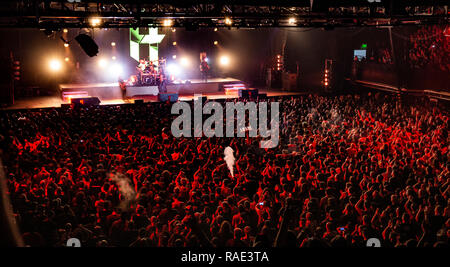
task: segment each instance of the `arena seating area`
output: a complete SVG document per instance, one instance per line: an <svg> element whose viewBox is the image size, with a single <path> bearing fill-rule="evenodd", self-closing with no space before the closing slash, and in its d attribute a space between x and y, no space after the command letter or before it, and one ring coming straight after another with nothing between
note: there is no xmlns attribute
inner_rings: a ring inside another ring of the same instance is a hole
<svg viewBox="0 0 450 267"><path fill-rule="evenodd" d="M76 109L72 108L12 111L2 111L0 117L2 157L14 211L26 244L30 246L64 246L69 237L79 238L84 246L215 247L362 247L368 238L379 238L387 247L447 247L450 235L449 202L449 110L441 109L419 99L414 103L402 103L396 96L380 94L370 95L324 96L317 95L270 98L269 101L280 101L280 145L274 149L259 149L259 138L174 138L171 133L170 103L154 103L104 106ZM233 178L223 159L224 149L229 145L235 150L236 164Z"/></svg>

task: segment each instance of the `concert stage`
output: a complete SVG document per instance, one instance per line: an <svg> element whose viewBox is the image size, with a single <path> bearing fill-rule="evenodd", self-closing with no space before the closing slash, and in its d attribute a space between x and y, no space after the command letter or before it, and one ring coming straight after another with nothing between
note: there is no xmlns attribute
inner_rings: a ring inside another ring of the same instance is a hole
<svg viewBox="0 0 450 267"><path fill-rule="evenodd" d="M206 81L198 79L179 81L175 81L167 84L167 93L175 93L181 95L215 93L224 91L224 87L237 85L245 88L245 83L237 79L231 78L212 78ZM91 97L97 97L102 101L122 98L122 94L118 82L114 83L77 84L61 84L59 88L62 100L69 102L70 98ZM159 91L157 86L127 86L126 96L130 98L146 96L157 96Z"/></svg>
<svg viewBox="0 0 450 267"><path fill-rule="evenodd" d="M19 99L15 101L14 105L3 108L0 108L0 110L34 109L45 108L59 108L63 104L67 104L68 102L62 100L60 96L50 96L32 97L23 99ZM116 105L120 104L133 103L137 99L141 99L145 102L157 102L159 97L150 95L148 96L134 97L128 100L123 100L120 96L120 98L105 100L101 101L100 105ZM268 97L301 95L307 93L301 92L282 91L272 90L266 90L262 89L264 90L259 90L260 93L267 94ZM225 94L225 92L218 92L214 93L202 93L202 95L212 100L219 99L236 98L239 96L235 95ZM182 94L179 98L180 101L190 101L194 99L194 94Z"/></svg>

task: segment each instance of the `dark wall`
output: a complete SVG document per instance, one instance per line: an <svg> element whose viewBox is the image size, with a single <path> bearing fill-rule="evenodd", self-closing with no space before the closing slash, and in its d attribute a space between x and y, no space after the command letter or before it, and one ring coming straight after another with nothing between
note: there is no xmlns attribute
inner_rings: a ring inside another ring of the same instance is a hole
<svg viewBox="0 0 450 267"><path fill-rule="evenodd" d="M333 66L335 73L334 85L338 88L342 86L342 77L350 70L348 65L351 61L352 53L346 42L353 31L344 29L326 30L315 28L302 30L296 29L288 30L288 41L286 49L286 66L288 71L292 72L296 71L297 63L299 67L299 86L301 90L322 90L322 84L325 62L326 59L331 59L334 61Z"/></svg>
<svg viewBox="0 0 450 267"><path fill-rule="evenodd" d="M179 27L175 32L167 28L159 30L166 35L160 46L160 55L170 60L175 53L178 58L187 54L193 61L189 69L185 70L188 77L197 78L199 74L198 68L200 52L207 51L215 76L232 76L257 85L265 84L266 69L270 67L275 56L281 53L284 41L286 41L285 52L285 62L286 70L292 73L296 73L298 64L300 73L299 82L300 90L321 90L325 58L334 59L335 79L333 83L337 90L343 90L345 78L350 76L354 49L359 49L362 44L367 44L367 57L375 56L380 48L390 48L389 32L387 28L356 27L327 30L319 28L308 29L290 28L234 29L220 29L216 32L211 29L200 29L196 31L188 31ZM0 34L3 39L0 48L0 57L8 57L11 50L22 63L22 85L43 86L73 80L78 72L85 82L95 81L98 75L96 63L98 57L109 57L113 52L110 44L113 40L117 44L115 51L120 61L127 65L129 72L133 71L136 62L129 57L129 31L125 29L95 30L93 35L100 48L99 56L90 59L74 41L69 48L71 60L65 73L57 76L48 74L46 61L49 57L56 56L63 58L67 52L60 39L61 32L48 37L39 29L1 29ZM365 76L375 81L383 82L396 81L395 76L399 77L407 86L425 88L448 88L448 82L445 74L429 70L398 70L393 66L378 66L374 64L361 70ZM416 27L393 27L395 54L399 57L405 50L404 42ZM217 60L223 53L233 58L230 67L225 70L219 67ZM66 39L71 40L79 33L80 29L70 29ZM80 71L75 71L75 63L80 62ZM218 41L219 45L215 46L213 41ZM177 46L171 45L176 40ZM399 65L404 66L399 58Z"/></svg>

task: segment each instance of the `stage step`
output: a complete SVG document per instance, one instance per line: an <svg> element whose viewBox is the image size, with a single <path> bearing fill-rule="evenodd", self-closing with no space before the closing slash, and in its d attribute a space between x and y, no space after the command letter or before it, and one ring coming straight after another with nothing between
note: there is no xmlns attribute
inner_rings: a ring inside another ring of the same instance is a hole
<svg viewBox="0 0 450 267"><path fill-rule="evenodd" d="M231 84L225 84L223 85L224 91L226 95L237 95L240 89L241 90L245 90L247 89L245 84L241 83L235 83Z"/></svg>
<svg viewBox="0 0 450 267"><path fill-rule="evenodd" d="M71 100L71 99L78 98L89 97L89 96L88 92L84 91L68 91L64 92L63 90L62 95L63 101L68 102L72 101Z"/></svg>

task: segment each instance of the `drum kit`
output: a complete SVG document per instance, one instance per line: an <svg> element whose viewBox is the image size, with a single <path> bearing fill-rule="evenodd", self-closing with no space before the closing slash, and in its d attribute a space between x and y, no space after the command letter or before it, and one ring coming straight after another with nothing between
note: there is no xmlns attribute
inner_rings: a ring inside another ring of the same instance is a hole
<svg viewBox="0 0 450 267"><path fill-rule="evenodd" d="M165 71L166 59L160 59L156 61L148 61L143 59L139 61L139 65L136 67L138 74L131 77L131 81L135 81L136 85L147 86L160 86L164 82L165 78Z"/></svg>

